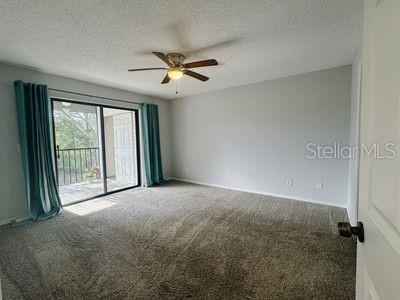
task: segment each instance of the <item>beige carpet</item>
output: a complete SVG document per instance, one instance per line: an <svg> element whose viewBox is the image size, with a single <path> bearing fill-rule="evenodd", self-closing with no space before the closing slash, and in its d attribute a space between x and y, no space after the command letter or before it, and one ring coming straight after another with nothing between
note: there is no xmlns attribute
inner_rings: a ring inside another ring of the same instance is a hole
<svg viewBox="0 0 400 300"><path fill-rule="evenodd" d="M343 239L336 234L336 222L348 219L344 209L241 192L175 182L171 182L163 186L149 189L140 188L108 196L66 208L60 216L51 220L15 228L0 227L0 272L4 299L182 299L186 298L205 299L354 299L356 242L352 239Z"/></svg>

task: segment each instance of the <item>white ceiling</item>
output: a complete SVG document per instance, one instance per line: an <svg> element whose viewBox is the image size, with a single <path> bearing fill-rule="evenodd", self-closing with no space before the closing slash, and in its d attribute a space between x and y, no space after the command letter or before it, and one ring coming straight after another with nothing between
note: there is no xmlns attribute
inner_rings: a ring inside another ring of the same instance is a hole
<svg viewBox="0 0 400 300"><path fill-rule="evenodd" d="M132 73L127 72L128 68L154 67L165 66L163 62L151 54L151 51L170 52L178 51L188 56L186 62L211 58L218 59L220 66L195 69L199 73L209 76L210 80L204 83L189 77L181 79L178 86L180 96L190 95L282 77L295 74L351 64L360 35L362 16L362 0L241 0L143 0L139 1L103 0L38 0L34 1L12 0L0 0L0 60L31 67L50 73L166 98L175 98L175 84L160 85L165 74L164 70Z"/></svg>

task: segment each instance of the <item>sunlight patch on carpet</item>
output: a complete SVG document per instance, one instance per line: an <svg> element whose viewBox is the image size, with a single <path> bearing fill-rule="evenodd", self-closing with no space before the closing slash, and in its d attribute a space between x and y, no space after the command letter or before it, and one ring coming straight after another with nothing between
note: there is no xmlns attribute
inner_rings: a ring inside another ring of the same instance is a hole
<svg viewBox="0 0 400 300"><path fill-rule="evenodd" d="M98 199L96 200L87 201L72 205L65 207L64 210L68 211L75 214L82 216L108 208L118 203L108 200L102 199Z"/></svg>

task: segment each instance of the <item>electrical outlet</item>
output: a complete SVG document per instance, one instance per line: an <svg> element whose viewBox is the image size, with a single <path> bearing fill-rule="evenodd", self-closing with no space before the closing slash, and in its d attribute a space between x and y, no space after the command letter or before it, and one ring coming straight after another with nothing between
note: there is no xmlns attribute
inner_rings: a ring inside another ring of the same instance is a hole
<svg viewBox="0 0 400 300"><path fill-rule="evenodd" d="M323 183L321 182L317 182L316 184L316 188L320 190L324 189L323 188Z"/></svg>
<svg viewBox="0 0 400 300"><path fill-rule="evenodd" d="M292 186L293 182L293 180L289 178L287 179L286 180L286 186Z"/></svg>

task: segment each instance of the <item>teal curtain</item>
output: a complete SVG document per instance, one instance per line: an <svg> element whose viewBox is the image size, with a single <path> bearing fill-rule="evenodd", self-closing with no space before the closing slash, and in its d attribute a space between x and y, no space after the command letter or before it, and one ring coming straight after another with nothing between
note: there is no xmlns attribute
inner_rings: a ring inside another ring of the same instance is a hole
<svg viewBox="0 0 400 300"><path fill-rule="evenodd" d="M159 127L158 106L153 104L142 104L141 107L142 134L143 138L144 160L146 177L148 187L165 183L163 176L161 155Z"/></svg>
<svg viewBox="0 0 400 300"><path fill-rule="evenodd" d="M52 144L51 140L52 128L51 113L49 109L49 103L47 87L48 86L28 83L21 81L14 81L16 97L20 144L24 173L26 192L28 203L28 210L30 217L34 220L44 220L53 217L61 212L62 207L58 193L55 174L54 162L54 158L52 154Z"/></svg>

